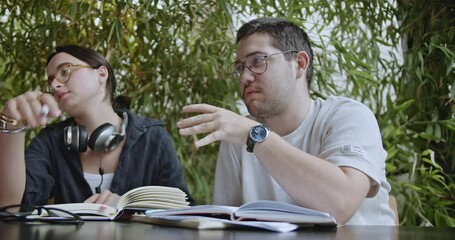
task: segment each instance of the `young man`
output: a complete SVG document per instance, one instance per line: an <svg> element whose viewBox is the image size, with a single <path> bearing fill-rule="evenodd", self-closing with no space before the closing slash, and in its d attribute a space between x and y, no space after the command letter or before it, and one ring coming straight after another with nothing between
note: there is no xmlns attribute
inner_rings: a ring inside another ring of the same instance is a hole
<svg viewBox="0 0 455 240"><path fill-rule="evenodd" d="M394 225L394 214L388 204L388 194L391 188L385 177L385 161L387 153L383 148L380 132L374 115L365 105L347 98L331 96L326 99L310 99L309 92L313 54L307 34L300 27L289 21L278 19L256 19L247 23L240 28L237 34L237 60L233 65L233 70L238 74L241 94L251 116L245 117L224 109L205 104L196 104L183 107L183 112L200 114L179 121L180 135L209 134L195 143L199 147L220 140L221 144L217 164L214 195L214 204L237 205L256 200L263 199L287 202L306 207L331 213L340 224L383 225Z"/></svg>

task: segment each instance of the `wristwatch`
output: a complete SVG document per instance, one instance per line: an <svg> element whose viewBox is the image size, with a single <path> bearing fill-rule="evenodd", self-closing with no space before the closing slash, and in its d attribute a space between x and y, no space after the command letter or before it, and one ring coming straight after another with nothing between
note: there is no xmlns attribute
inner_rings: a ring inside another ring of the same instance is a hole
<svg viewBox="0 0 455 240"><path fill-rule="evenodd" d="M255 126L254 126L250 129L247 141L247 151L249 152L253 152L254 147L256 143L259 143L265 141L269 134L270 130L269 128L264 125L257 125Z"/></svg>

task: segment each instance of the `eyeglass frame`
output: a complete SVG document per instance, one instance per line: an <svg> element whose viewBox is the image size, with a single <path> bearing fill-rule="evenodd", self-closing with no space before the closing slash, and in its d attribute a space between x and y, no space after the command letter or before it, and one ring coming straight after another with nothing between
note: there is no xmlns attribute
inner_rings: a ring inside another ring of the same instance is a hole
<svg viewBox="0 0 455 240"><path fill-rule="evenodd" d="M40 222L62 224L71 224L80 225L84 223L84 221L81 216L63 209L45 206L35 205L17 204L10 205L4 206L0 208L0 221L8 221L31 222ZM12 209L15 208L19 208L19 211L15 212L8 211L8 209ZM62 216L54 213L60 212L65 214L69 216ZM46 211L49 216L42 216L42 211ZM23 209L30 209L30 211L20 211ZM58 216L51 216L52 213ZM37 216L35 218L29 216ZM35 215L35 210L37 212Z"/></svg>
<svg viewBox="0 0 455 240"><path fill-rule="evenodd" d="M258 53L253 53L249 55L244 57L241 59L237 60L230 65L229 69L233 69L236 71L232 71L231 74L233 76L240 77L240 76L244 71L245 67L253 73L256 74L260 74L264 73L267 69L268 67L268 63L267 58L268 58L275 55L282 54L293 53L297 53L300 51L296 50L286 50L288 51L284 51L270 54L264 54L262 55L263 59L265 62L265 66L264 71L260 72L256 72L252 70L252 66L250 66L246 65L246 61L242 62L241 60L250 57L251 57ZM241 64L242 68L242 70L241 72L237 70L237 64ZM237 81L240 83L240 80Z"/></svg>
<svg viewBox="0 0 455 240"><path fill-rule="evenodd" d="M79 69L84 68L88 68L95 69L95 67L88 65L80 64L68 63L64 63L57 68L57 75L54 75L48 76L47 82L49 86L51 85L54 79L63 84L68 82L71 78L72 77L72 73ZM68 67L69 69L69 75L68 79L64 81L62 80L57 76L59 71L64 67ZM73 70L71 68L73 67L77 67L77 69Z"/></svg>

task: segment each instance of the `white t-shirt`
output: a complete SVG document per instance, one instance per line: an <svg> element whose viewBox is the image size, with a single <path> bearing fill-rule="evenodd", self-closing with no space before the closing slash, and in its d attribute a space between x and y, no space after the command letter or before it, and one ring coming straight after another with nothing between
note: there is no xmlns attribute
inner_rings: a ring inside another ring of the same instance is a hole
<svg viewBox="0 0 455 240"><path fill-rule="evenodd" d="M383 147L380 133L376 118L370 109L361 103L348 98L331 96L325 100L321 99L312 100L307 116L297 129L282 139L306 152L319 158L324 159L338 166L347 166L360 170L371 178L374 182L367 197L352 218L345 225L395 225L394 214L388 203L388 195L391 187L386 178L385 171L385 161L387 154ZM257 200L273 200L296 204L293 200L270 175L257 159L255 155L246 151L246 145L240 145L222 142L220 146L216 170L213 204L238 206L245 203Z"/></svg>

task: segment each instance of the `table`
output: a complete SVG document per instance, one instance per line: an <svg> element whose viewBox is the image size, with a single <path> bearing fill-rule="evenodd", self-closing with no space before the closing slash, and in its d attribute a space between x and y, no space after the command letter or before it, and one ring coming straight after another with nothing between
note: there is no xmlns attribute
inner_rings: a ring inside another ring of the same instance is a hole
<svg viewBox="0 0 455 240"><path fill-rule="evenodd" d="M57 239L72 240L90 240L94 239L98 240L107 239L111 240L130 239L158 239L169 240L176 239L180 240L191 239L226 239L230 240L243 239L278 240L285 239L326 240L324 239L349 240L365 239L372 240L404 240L408 239L417 240L444 240L455 240L455 228L411 227L375 226L348 226L336 228L305 228L297 231L286 233L279 233L257 230L199 230L157 226L143 223L131 222L87 222L81 226L69 225L43 224L36 225L32 224L0 222L0 238L11 240L38 240L42 239L51 240Z"/></svg>

